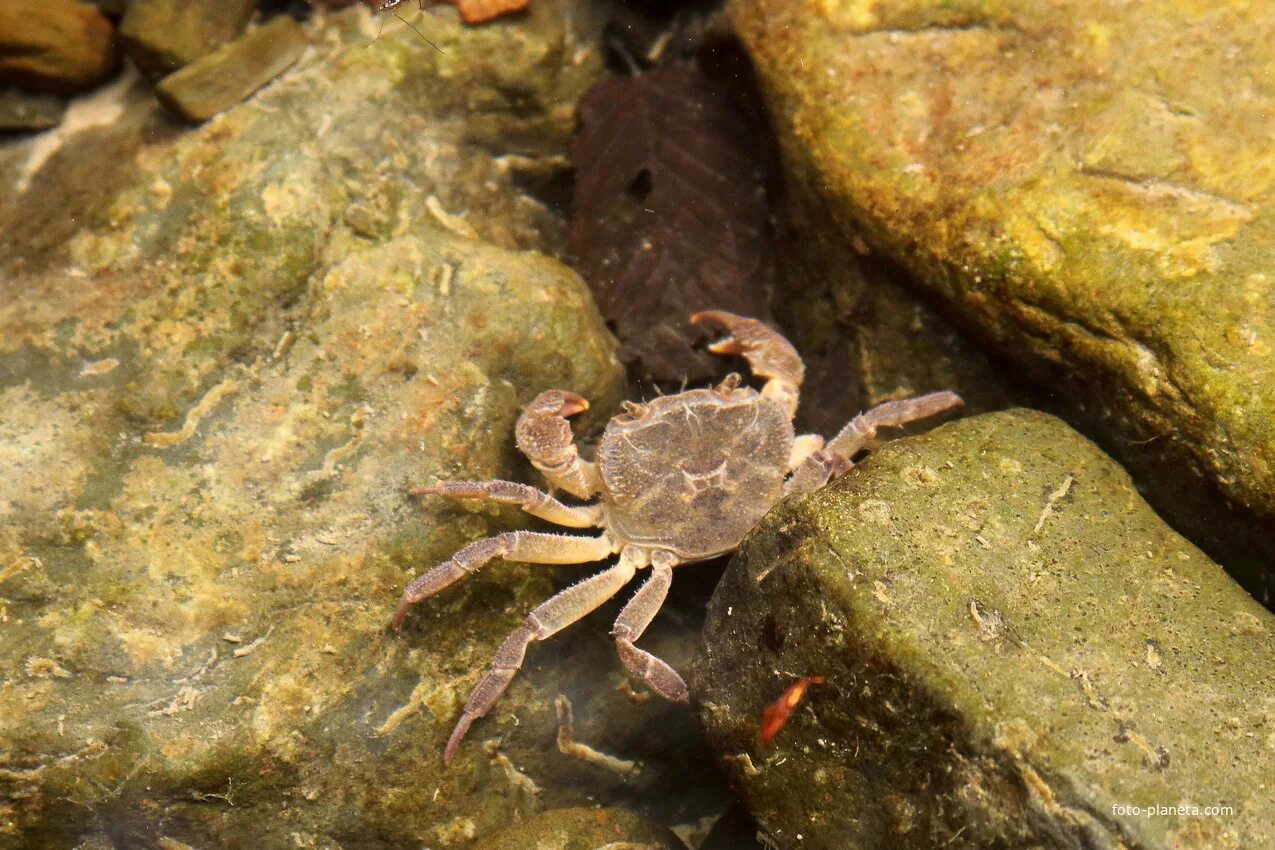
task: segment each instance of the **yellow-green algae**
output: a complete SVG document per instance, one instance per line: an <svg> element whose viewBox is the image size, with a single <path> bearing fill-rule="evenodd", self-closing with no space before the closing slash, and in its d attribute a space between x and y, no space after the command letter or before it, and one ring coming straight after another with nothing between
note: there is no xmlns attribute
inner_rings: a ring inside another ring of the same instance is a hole
<svg viewBox="0 0 1275 850"><path fill-rule="evenodd" d="M583 282L554 260L522 249L555 247L559 218L514 185L520 164L553 161L571 131L569 104L600 70L600 60L572 40L566 17L584 34L590 17L578 5L549 0L514 26L463 29L450 11L431 19L443 56L408 30L391 30L367 49L376 27L350 13L312 30L313 53L257 96L188 134L178 134L134 91L96 105L117 120L72 137L44 160L31 142L0 151L0 178L17 189L0 202L7 244L0 262L0 820L0 847L153 846L162 840L200 846L395 846L465 842L543 803L520 797L482 744L483 734L503 733L510 762L524 765L552 747L552 697L519 682L446 772L439 757L451 720L503 633L552 589L548 570L501 566L417 612L399 637L385 632L387 617L410 575L514 517L407 498L407 489L444 477L492 477L515 471L511 429L519 404L550 385L590 396L602 418L617 402L623 373ZM484 110L476 126L519 139L516 158L474 144L468 124L472 108ZM583 802L584 789L543 794L557 805ZM667 715L634 709L648 724Z"/></svg>
<svg viewBox="0 0 1275 850"><path fill-rule="evenodd" d="M1060 420L1034 411L1017 410L960 420L922 436L891 442L844 477L810 497L786 503L768 517L738 552L712 599L694 685L711 742L759 823L783 848L1165 848L1268 848L1275 840L1270 813L1275 807L1275 703L1268 682L1275 660L1275 619L1195 547L1165 525L1138 494L1125 471ZM797 678L824 675L767 751L756 744L762 709ZM1199 806L1199 814L1130 815L1116 806Z"/></svg>
<svg viewBox="0 0 1275 850"><path fill-rule="evenodd" d="M593 808L572 808L546 811L485 838L476 845L476 850L594 850L604 847L650 850L681 850L685 847L672 832L623 809Z"/></svg>
<svg viewBox="0 0 1275 850"><path fill-rule="evenodd" d="M1097 4L1065 0L877 3L870 0L742 0L731 7L735 25L755 60L789 173L799 193L819 196L827 217L820 229L856 238L904 265L963 322L1058 394L1069 414L1137 470L1158 506L1222 553L1246 537L1245 582L1262 595L1271 589L1269 532L1275 527L1275 293L1269 259L1275 252L1275 163L1270 146L1275 109L1275 22L1264 5L1251 3Z"/></svg>

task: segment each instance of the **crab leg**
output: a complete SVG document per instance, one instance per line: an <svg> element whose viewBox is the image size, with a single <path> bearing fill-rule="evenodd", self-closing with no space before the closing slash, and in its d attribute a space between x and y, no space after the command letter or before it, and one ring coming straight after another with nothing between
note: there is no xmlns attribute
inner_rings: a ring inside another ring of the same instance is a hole
<svg viewBox="0 0 1275 850"><path fill-rule="evenodd" d="M484 499L500 503L517 505L529 514L559 525L576 528L592 527L597 525L602 509L600 505L570 506L564 504L538 489L518 483L500 480L487 481L441 481L431 486L410 490L412 496L435 495L459 499Z"/></svg>
<svg viewBox="0 0 1275 850"><path fill-rule="evenodd" d="M961 406L963 402L956 394L944 391L909 399L887 402L877 406L856 417L823 447L805 453L801 444L808 437L800 437L795 441L790 466L792 474L784 484L784 495L811 493L824 485L829 479L842 475L852 467L851 458L874 438L878 429L885 427L896 427Z"/></svg>
<svg viewBox="0 0 1275 850"><path fill-rule="evenodd" d="M762 391L762 395L775 401L791 416L795 413L798 401L798 393L804 374L804 367L798 354L789 341L762 322L723 311L711 310L697 313L691 316L691 322L707 322L723 327L729 333L727 337L709 346L710 351L720 354L738 354L746 358L754 374L768 379Z"/></svg>
<svg viewBox="0 0 1275 850"><path fill-rule="evenodd" d="M553 564L569 564L602 560L615 552L617 547L606 537L577 537L519 530L472 542L458 550L449 560L430 569L411 582L404 591L391 624L397 631L413 605L439 592L497 557L534 563Z"/></svg>
<svg viewBox="0 0 1275 850"><path fill-rule="evenodd" d="M567 418L587 409L589 404L583 397L567 391L549 390L539 394L524 410L517 422L515 432L517 445L539 471L553 484L580 498L587 498L601 490L600 479L594 463L580 459Z"/></svg>
<svg viewBox="0 0 1275 850"><path fill-rule="evenodd" d="M821 449L807 456L784 483L784 495L803 494L814 492L825 484L836 474L840 474L849 469L849 462L827 454Z"/></svg>
<svg viewBox="0 0 1275 850"><path fill-rule="evenodd" d="M450 737L444 752L444 762L449 764L462 739L474 721L486 714L503 693L523 663L527 647L533 641L544 640L582 618L614 596L635 574L636 566L631 559L622 556L618 563L607 570L562 591L537 607L527 616L523 624L509 635L496 652L491 667L470 694L459 720Z"/></svg>
<svg viewBox="0 0 1275 850"><path fill-rule="evenodd" d="M940 391L913 398L886 402L870 409L851 420L827 445L825 453L848 461L874 438L878 429L884 427L897 427L962 406L964 401L956 394L948 391Z"/></svg>
<svg viewBox="0 0 1275 850"><path fill-rule="evenodd" d="M651 622L664 602L671 584L673 563L653 563L651 576L624 607L616 621L611 633L616 639L619 657L627 668L642 679L661 696L671 701L685 703L689 701L688 687L683 679L668 663L634 645Z"/></svg>
<svg viewBox="0 0 1275 850"><path fill-rule="evenodd" d="M807 459L824 449L825 442L822 436L815 434L806 434L795 438L791 449L788 465L788 471L792 472L800 468Z"/></svg>

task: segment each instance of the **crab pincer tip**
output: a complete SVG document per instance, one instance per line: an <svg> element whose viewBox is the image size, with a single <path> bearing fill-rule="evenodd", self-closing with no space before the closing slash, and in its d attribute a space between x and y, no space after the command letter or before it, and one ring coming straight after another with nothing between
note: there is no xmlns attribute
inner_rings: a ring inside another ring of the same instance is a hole
<svg viewBox="0 0 1275 850"><path fill-rule="evenodd" d="M561 415L570 417L588 409L589 405L587 399L574 393L564 392L564 398L561 411Z"/></svg>
<svg viewBox="0 0 1275 850"><path fill-rule="evenodd" d="M740 318L733 314L718 310L708 310L694 313L691 317L692 323L701 324L706 322L724 327L729 333L733 328L734 320ZM745 350L743 345L733 336L729 335L724 338L706 346L709 351L719 354L740 354Z"/></svg>
<svg viewBox="0 0 1275 850"><path fill-rule="evenodd" d="M691 315L690 320L694 323L713 322L727 328L748 320L746 318L725 310L711 309L696 312Z"/></svg>
<svg viewBox="0 0 1275 850"><path fill-rule="evenodd" d="M707 310L705 311L699 311L690 315L690 321L695 324L700 324L708 321L712 321L716 320L717 315L720 311Z"/></svg>

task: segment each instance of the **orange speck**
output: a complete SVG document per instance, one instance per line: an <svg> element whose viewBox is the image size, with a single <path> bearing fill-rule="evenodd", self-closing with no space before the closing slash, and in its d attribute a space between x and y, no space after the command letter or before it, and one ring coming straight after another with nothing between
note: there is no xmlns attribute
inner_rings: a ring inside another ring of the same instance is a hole
<svg viewBox="0 0 1275 850"><path fill-rule="evenodd" d="M803 677L787 688L781 696L764 708L758 738L759 745L764 748L768 746L776 735L783 727L791 714L803 699L806 689L812 684L823 684L826 680L821 676Z"/></svg>
<svg viewBox="0 0 1275 850"><path fill-rule="evenodd" d="M529 0L451 0L459 11L463 21L467 24L483 23L499 16L522 10L529 4Z"/></svg>

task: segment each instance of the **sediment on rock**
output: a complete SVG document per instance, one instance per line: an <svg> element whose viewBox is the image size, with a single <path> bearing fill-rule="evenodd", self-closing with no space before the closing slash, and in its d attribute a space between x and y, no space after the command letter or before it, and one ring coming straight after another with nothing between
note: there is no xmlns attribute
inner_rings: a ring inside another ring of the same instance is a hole
<svg viewBox="0 0 1275 850"><path fill-rule="evenodd" d="M1268 156L1275 88L1254 69L1270 66L1275 34L1270 16L1258 6L1214 6L1199 14L1182 6L1103 5L1057 0L1036 4L982 2L863 4L752 0L732 4L732 18L757 67L793 190L817 198L826 217L818 226L849 247L854 241L895 261L957 321L1055 397L1058 409L1132 469L1153 504L1268 604L1275 597L1275 380L1271 372L1275 303L1268 260L1275 248L1275 187Z"/></svg>
<svg viewBox="0 0 1275 850"><path fill-rule="evenodd" d="M1275 619L1193 546L1167 527L1141 498L1122 469L1058 419L1020 410L964 419L922 436L892 442L826 489L773 511L736 555L710 605L704 652L692 683L713 748L761 826L784 848L1079 847L1203 848L1268 846L1275 840L1267 813L1275 807L1269 769L1275 740L1275 706L1264 683L1275 659ZM767 750L757 740L763 707L799 677L822 676ZM1118 807L1184 805L1199 809L1145 818Z"/></svg>

